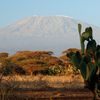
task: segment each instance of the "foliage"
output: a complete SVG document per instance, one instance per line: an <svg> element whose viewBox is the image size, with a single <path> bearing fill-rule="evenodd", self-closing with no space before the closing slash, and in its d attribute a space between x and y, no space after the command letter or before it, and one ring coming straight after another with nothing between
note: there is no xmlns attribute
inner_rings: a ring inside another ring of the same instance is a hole
<svg viewBox="0 0 100 100"><path fill-rule="evenodd" d="M74 52L79 51L80 53L80 49L74 48L70 48L68 49L63 51L62 53L66 55L66 54L70 52Z"/></svg>
<svg viewBox="0 0 100 100"><path fill-rule="evenodd" d="M38 73L39 72L40 73L44 70L51 66L57 65L60 66L58 65L64 66L64 64L58 57L52 56L53 52L49 51L22 51L18 52L10 57L9 58L12 62L21 67L27 72L25 73L32 74L33 72L33 75L36 71Z"/></svg>
<svg viewBox="0 0 100 100"><path fill-rule="evenodd" d="M47 73L46 70L47 69L52 66L63 66L65 68L66 66L66 71L67 73L66 61L64 59L53 56L52 57L52 52L48 51L19 51L21 52L17 52L17 53L6 58L2 58L2 60L0 57L0 63L1 61L3 66L1 70L2 71L7 73L4 73L8 75L11 74L26 74L30 75L31 74L38 73L42 74ZM74 49L68 49L68 51L74 51L72 50L76 51L76 49L72 48ZM78 72L74 70L72 70L75 72ZM4 67L5 66L7 67Z"/></svg>
<svg viewBox="0 0 100 100"><path fill-rule="evenodd" d="M2 63L1 61L2 65L0 67L0 73L4 75L18 74L25 74L25 73L24 69L12 62L8 59L3 59Z"/></svg>
<svg viewBox="0 0 100 100"><path fill-rule="evenodd" d="M96 42L93 38L92 33L92 29L91 27L87 27L83 33L81 33L81 24L78 24L78 29L80 38L81 50L81 54L79 51L73 52L68 53L67 56L70 57L71 61L75 66L76 68L80 70L81 74L83 77L86 84L86 88L87 87L91 90L92 90L95 95L96 96L94 97L99 96L97 92L98 92L99 89L100 91L100 86L99 88L100 84L99 82L100 74L100 46L96 44ZM85 41L87 41L86 48L85 47Z"/></svg>
<svg viewBox="0 0 100 100"><path fill-rule="evenodd" d="M60 75L65 73L65 68L64 67L59 65L60 66L54 65L56 66L50 66L47 70L47 74L50 75Z"/></svg>
<svg viewBox="0 0 100 100"><path fill-rule="evenodd" d="M3 52L1 53L0 54L0 58L5 57L3 58L7 57L8 57L9 54L4 52Z"/></svg>

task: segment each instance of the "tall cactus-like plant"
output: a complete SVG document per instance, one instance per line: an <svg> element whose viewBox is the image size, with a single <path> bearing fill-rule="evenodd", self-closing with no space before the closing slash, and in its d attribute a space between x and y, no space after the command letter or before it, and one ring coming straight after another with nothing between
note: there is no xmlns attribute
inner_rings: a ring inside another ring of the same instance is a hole
<svg viewBox="0 0 100 100"><path fill-rule="evenodd" d="M100 88L100 85L99 87L100 83L99 81L100 75L100 46L95 43L97 42L93 39L92 32L93 32L91 27L87 27L83 33L81 33L81 31L82 25L80 24L78 24L78 30L80 38L81 49L81 53L77 51L76 53L72 52L71 52L68 54L67 55L71 60L71 61L77 69L79 69L86 85L86 87L87 87L91 90L92 90L95 95L95 97L99 96L98 90L99 92ZM85 41L87 41L86 48L85 47Z"/></svg>

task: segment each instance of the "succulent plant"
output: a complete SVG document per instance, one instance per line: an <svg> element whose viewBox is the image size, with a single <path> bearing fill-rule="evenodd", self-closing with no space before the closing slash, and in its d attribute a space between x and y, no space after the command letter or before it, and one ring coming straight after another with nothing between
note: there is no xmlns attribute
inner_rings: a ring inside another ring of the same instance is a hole
<svg viewBox="0 0 100 100"><path fill-rule="evenodd" d="M98 92L100 89L100 45L97 45L96 41L93 38L92 33L92 29L91 27L87 27L83 33L81 33L82 25L80 24L78 24L78 30L80 38L81 49L81 53L79 52L78 51L74 53L75 52L71 52L68 54L67 55L71 60L71 61L74 65L75 67L79 69L86 85L86 87L90 89L95 95L95 97L99 96L99 92ZM86 48L85 47L85 41L87 41Z"/></svg>

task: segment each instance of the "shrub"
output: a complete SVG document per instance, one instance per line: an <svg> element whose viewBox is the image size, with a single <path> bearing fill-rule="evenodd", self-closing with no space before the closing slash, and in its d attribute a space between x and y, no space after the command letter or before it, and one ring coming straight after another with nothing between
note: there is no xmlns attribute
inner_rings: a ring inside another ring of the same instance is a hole
<svg viewBox="0 0 100 100"><path fill-rule="evenodd" d="M8 53L3 52L5 53L0 53L0 58L3 57L8 57Z"/></svg>
<svg viewBox="0 0 100 100"><path fill-rule="evenodd" d="M25 75L26 73L26 72L22 67L16 66L14 70L14 72L21 75Z"/></svg>
<svg viewBox="0 0 100 100"><path fill-rule="evenodd" d="M47 74L50 75L58 75L66 73L65 72L65 67L64 67L60 65L53 65L55 66L50 66L47 70Z"/></svg>
<svg viewBox="0 0 100 100"><path fill-rule="evenodd" d="M1 63L3 64L0 66L0 73L1 73L6 76L8 75L15 74L15 73L18 74L25 74L25 70L21 67L12 62L8 59L4 59Z"/></svg>
<svg viewBox="0 0 100 100"><path fill-rule="evenodd" d="M4 74L2 75L7 75L12 74L13 66L11 62L7 59L4 59L2 63L1 61L2 65L0 71L0 73Z"/></svg>

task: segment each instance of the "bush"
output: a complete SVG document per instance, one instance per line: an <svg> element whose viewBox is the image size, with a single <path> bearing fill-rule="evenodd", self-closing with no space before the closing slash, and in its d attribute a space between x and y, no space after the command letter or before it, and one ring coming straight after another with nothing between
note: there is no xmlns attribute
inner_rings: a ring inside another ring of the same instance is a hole
<svg viewBox="0 0 100 100"><path fill-rule="evenodd" d="M7 59L5 59L1 62L2 64L0 67L0 73L6 76L8 75L15 74L15 73L18 74L25 74L25 70L21 67L19 66Z"/></svg>
<svg viewBox="0 0 100 100"><path fill-rule="evenodd" d="M26 71L21 67L17 66L14 71L16 73L21 75L25 75L26 73Z"/></svg>
<svg viewBox="0 0 100 100"><path fill-rule="evenodd" d="M8 53L3 52L5 53L0 53L0 58L3 57L8 57Z"/></svg>
<svg viewBox="0 0 100 100"><path fill-rule="evenodd" d="M65 72L65 67L64 67L60 65L56 65L49 67L47 70L47 74L50 75L58 75L66 73Z"/></svg>
<svg viewBox="0 0 100 100"><path fill-rule="evenodd" d="M11 62L7 59L5 59L0 63L2 63L1 70L0 68L0 73L4 74L2 75L7 75L12 74L13 67Z"/></svg>

